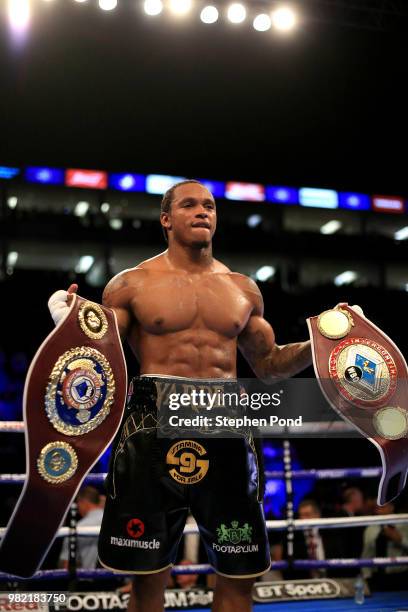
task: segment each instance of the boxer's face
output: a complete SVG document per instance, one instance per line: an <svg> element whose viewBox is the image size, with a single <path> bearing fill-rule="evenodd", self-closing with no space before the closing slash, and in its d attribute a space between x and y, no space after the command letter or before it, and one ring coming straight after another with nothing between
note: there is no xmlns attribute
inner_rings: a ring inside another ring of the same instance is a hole
<svg viewBox="0 0 408 612"><path fill-rule="evenodd" d="M216 228L216 211L214 197L203 185L192 183L190 184L182 185L176 189L169 213L161 213L161 223L167 230L170 244L173 239L182 244L198 248L204 248L210 245L213 236Z"/></svg>

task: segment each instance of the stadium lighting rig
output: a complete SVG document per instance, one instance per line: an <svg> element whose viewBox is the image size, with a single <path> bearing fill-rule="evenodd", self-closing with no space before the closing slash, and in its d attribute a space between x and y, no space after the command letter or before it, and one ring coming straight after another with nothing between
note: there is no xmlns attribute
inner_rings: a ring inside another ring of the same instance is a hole
<svg viewBox="0 0 408 612"><path fill-rule="evenodd" d="M208 3L204 0L133 0L133 5L137 10L138 6L146 17L157 17L163 14L169 15L174 18L182 18L188 15L194 16L206 25L214 24L219 21L225 22L234 27L251 24L256 31L263 32L273 29L282 33L289 32L295 29L299 21L299 13L294 4L277 2L272 0L270 4L264 0L257 2L249 2L218 0ZM33 10L34 0L7 0L8 17L11 31L18 33L27 30ZM98 6L102 10L108 12L121 7L129 8L129 0L70 0L75 4L91 5ZM61 0L41 0L45 4L56 4Z"/></svg>
<svg viewBox="0 0 408 612"><path fill-rule="evenodd" d="M408 25L408 0L184 0L1 0L0 5L6 7L10 29L16 41L23 41L30 24L30 18L40 4L55 5L68 3L98 7L105 12L116 12L115 9L129 9L134 12L139 12L150 18L164 14L176 19L182 19L189 15L207 25L214 24L219 21L224 22L235 28L251 25L256 31L263 32L272 30L283 34L293 32L300 23L321 23L362 30L401 32L405 36Z"/></svg>
<svg viewBox="0 0 408 612"><path fill-rule="evenodd" d="M154 17L166 12L179 17L185 16L190 13L195 13L203 24L210 25L222 20L236 26L250 22L256 31L265 32L273 28L278 31L287 32L294 30L299 21L299 13L291 4L274 4L268 9L264 3L260 4L257 8L253 3L249 4L241 2L220 3L208 4L204 2L189 0L144 0L143 5L144 13L148 16Z"/></svg>

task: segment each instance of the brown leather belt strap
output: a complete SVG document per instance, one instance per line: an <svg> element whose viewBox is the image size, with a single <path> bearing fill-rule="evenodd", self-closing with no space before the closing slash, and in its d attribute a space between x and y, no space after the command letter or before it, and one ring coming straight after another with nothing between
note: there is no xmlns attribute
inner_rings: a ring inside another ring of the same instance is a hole
<svg viewBox="0 0 408 612"><path fill-rule="evenodd" d="M27 473L27 480L0 546L0 571L23 577L30 577L37 571L49 549L73 499L87 473L107 448L118 430L125 405L127 384L126 366L115 315L113 311L75 295L68 316L45 340L35 355L28 372L24 393L24 409Z"/></svg>
<svg viewBox="0 0 408 612"><path fill-rule="evenodd" d="M406 484L408 467L408 370L404 357L394 342L369 320L355 311L344 302L317 317L312 317L307 320L311 339L315 372L322 391L332 408L357 429L377 447L382 458L383 473L378 492L378 504L383 505L398 496Z"/></svg>

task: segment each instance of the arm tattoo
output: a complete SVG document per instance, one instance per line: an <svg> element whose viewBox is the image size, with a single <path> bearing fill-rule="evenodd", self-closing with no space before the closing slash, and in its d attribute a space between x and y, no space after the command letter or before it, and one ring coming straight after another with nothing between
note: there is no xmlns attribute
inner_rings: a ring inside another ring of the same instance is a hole
<svg viewBox="0 0 408 612"><path fill-rule="evenodd" d="M106 286L102 296L102 300L103 304L108 305L111 303L112 298L119 290L123 289L129 285L128 281L122 276L115 280L112 284L110 283Z"/></svg>

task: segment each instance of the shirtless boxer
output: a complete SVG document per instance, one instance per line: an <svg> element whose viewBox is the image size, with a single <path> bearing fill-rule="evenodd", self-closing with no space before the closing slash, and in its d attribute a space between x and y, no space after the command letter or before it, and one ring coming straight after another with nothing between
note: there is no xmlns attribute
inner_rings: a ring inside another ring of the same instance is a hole
<svg viewBox="0 0 408 612"><path fill-rule="evenodd" d="M294 375L312 363L310 341L278 346L273 330L263 317L263 300L257 285L246 276L232 272L212 256L212 240L216 227L216 205L210 192L197 181L186 181L171 188L163 197L160 220L168 241L168 250L134 267L120 273L109 282L103 294L103 304L115 311L122 340L128 341L140 364L141 378L132 382L134 401L128 404L121 428L114 444L107 486L107 499L100 539L99 554L102 564L118 571L135 572L134 591L130 605L131 612L158 612L163 610L164 593L189 508L196 519L211 563L218 572L212 612L246 612L251 609L251 590L256 577L269 570L270 558L254 448L248 440L200 439L198 447L186 451L184 459L187 473L204 447L203 479L193 484L177 482L169 475L168 454L175 440L157 440L151 401L152 391L162 379L195 384L202 380L233 385L236 378L237 345L258 378L266 382ZM51 311L63 311L66 297L52 302ZM77 291L77 285L71 285L67 294ZM145 422L147 411L152 422ZM231 536L234 527L239 535Z"/></svg>

